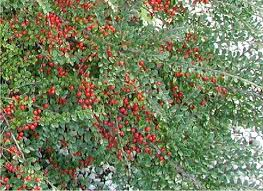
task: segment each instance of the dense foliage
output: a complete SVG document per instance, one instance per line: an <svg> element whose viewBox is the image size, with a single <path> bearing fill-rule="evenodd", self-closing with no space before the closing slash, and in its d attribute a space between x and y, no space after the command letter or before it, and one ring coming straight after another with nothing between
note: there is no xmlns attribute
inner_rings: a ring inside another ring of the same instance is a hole
<svg viewBox="0 0 263 191"><path fill-rule="evenodd" d="M232 0L196 0L188 2L173 0L92 0L88 1L80 0L2 0L0 5L2 17L0 21L1 37L1 107L0 112L1 134L0 160L1 168L0 187L7 190L87 189L91 183L88 178L78 177L78 171L91 165L98 166L107 162L117 168L112 180L118 184L117 189L208 189L250 187L259 188L262 184L263 173L257 163L263 159L262 151L250 152L255 145L251 142L247 145L235 141L231 136L232 129L239 126L262 132L263 69L262 62L263 25L261 12L263 8L262 1ZM260 179L252 184L234 180L236 175L243 174ZM236 49L241 44L243 49ZM98 186L97 189L106 189Z"/></svg>

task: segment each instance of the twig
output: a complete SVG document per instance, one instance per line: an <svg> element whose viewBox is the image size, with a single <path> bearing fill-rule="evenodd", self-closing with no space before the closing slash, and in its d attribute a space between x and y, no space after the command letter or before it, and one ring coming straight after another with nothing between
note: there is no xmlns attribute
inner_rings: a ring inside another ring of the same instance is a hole
<svg viewBox="0 0 263 191"><path fill-rule="evenodd" d="M26 86L34 85L35 86L37 84L42 83L39 81L35 81L37 82L33 82L21 85L21 86L14 88L11 89L12 92L14 89L18 89Z"/></svg>
<svg viewBox="0 0 263 191"><path fill-rule="evenodd" d="M192 65L191 67L189 64L190 67L197 68L210 71L217 73L220 73L226 75L224 76L229 76L233 78L235 78L241 81L243 81L261 90L262 92L263 90L263 86L261 86L253 82L239 76L234 75L226 72L213 69L209 68L208 68L197 66Z"/></svg>
<svg viewBox="0 0 263 191"><path fill-rule="evenodd" d="M6 151L10 152L10 150L1 146L0 145L0 149L6 150Z"/></svg>
<svg viewBox="0 0 263 191"><path fill-rule="evenodd" d="M25 159L24 154L22 151L22 150L17 141L13 133L11 133L11 136L16 145L18 149L21 154L22 158ZM2 115L6 123L6 125L10 127L10 125L4 114Z"/></svg>
<svg viewBox="0 0 263 191"><path fill-rule="evenodd" d="M209 71L222 74L226 76L227 76L237 79L253 86L259 89L261 93L263 90L263 86L257 84L249 80L239 76L232 74L231 74L227 72L214 69L211 68L192 65L186 63L189 68L195 68Z"/></svg>
<svg viewBox="0 0 263 191"><path fill-rule="evenodd" d="M17 142L17 141L13 133L11 133L11 136L16 145L18 149L21 154L22 158L25 159L24 155L21 148Z"/></svg>
<svg viewBox="0 0 263 191"><path fill-rule="evenodd" d="M57 190L57 189L48 179L44 179L52 188L53 190Z"/></svg>

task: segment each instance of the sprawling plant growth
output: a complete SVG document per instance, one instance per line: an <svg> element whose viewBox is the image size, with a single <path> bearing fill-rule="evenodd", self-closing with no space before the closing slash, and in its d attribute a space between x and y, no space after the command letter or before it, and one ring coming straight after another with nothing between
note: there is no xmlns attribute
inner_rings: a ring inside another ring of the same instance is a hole
<svg viewBox="0 0 263 191"><path fill-rule="evenodd" d="M263 157L259 150L252 152L253 143L247 145L236 142L231 138L231 130L237 126L262 130L262 103L263 95L262 41L262 1L232 0L195 0L190 2L167 0L95 0L38 0L34 1L16 0L1 0L1 7L1 107L0 112L1 134L0 160L1 168L0 187L7 190L85 189L89 187L89 179L78 176L78 171L89 166L99 166L102 162L112 164L116 169L113 179L118 185L117 189L205 189L251 187L262 187L262 169L257 164ZM241 173L260 179L253 184L235 181L234 177ZM241 43L243 49L235 49Z"/></svg>

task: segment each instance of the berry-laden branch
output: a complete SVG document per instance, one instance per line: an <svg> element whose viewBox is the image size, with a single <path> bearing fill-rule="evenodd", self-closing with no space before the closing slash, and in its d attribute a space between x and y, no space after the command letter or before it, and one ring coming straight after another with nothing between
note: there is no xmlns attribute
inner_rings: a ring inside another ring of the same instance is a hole
<svg viewBox="0 0 263 191"><path fill-rule="evenodd" d="M191 67L195 68L209 71L222 74L226 76L227 76L237 79L253 86L259 89L260 93L261 92L263 91L263 86L257 84L251 81L236 75L228 73L228 72L218 70L210 68L203 67L191 65L188 66Z"/></svg>
<svg viewBox="0 0 263 191"><path fill-rule="evenodd" d="M226 76L233 77L231 78L237 79L253 86L258 89L258 92L263 92L263 86L257 84L249 80L233 74L223 71L214 69L211 68L198 66L190 64L185 62L184 64L186 64L188 68L193 68L209 71L216 73L222 74Z"/></svg>
<svg viewBox="0 0 263 191"><path fill-rule="evenodd" d="M205 187L201 185L203 184L192 174L189 174L189 173L185 171L183 167L175 162L171 162L172 165L178 173L179 174L183 177L184 177L189 180L191 180L195 187L195 188L199 190L200 189L204 188ZM157 150L159 151L157 152L161 152L162 151L158 148L159 147L151 143L152 146Z"/></svg>
<svg viewBox="0 0 263 191"><path fill-rule="evenodd" d="M24 161L25 159L24 154L16 139L13 133L11 133L11 136L17 147L23 159ZM10 127L10 125L4 114L2 115L4 120L5 121L7 126Z"/></svg>
<svg viewBox="0 0 263 191"><path fill-rule="evenodd" d="M123 154L127 167L128 171L128 186L130 184L131 176L131 165L127 157L123 148L121 147L120 149ZM116 115L115 121L117 128L119 124L118 123L117 117ZM117 135L120 141L120 139L121 138L118 132Z"/></svg>

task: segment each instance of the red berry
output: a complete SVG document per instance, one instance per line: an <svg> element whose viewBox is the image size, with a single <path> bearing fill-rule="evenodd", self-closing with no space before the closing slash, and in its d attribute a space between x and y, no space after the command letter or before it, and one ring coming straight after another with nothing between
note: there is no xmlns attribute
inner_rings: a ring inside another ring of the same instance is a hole
<svg viewBox="0 0 263 191"><path fill-rule="evenodd" d="M152 129L148 126L149 127L145 127L145 131L148 132Z"/></svg>
<svg viewBox="0 0 263 191"><path fill-rule="evenodd" d="M137 131L136 128L131 128L131 132L134 133Z"/></svg>
<svg viewBox="0 0 263 191"><path fill-rule="evenodd" d="M36 127L32 124L28 127L30 128L28 129L35 130Z"/></svg>
<svg viewBox="0 0 263 191"><path fill-rule="evenodd" d="M202 100L200 103L201 106L205 106L207 104L206 100Z"/></svg>
<svg viewBox="0 0 263 191"><path fill-rule="evenodd" d="M27 176L27 178L26 176L24 180L26 181L30 181L31 180L31 176Z"/></svg>
<svg viewBox="0 0 263 191"><path fill-rule="evenodd" d="M74 86L72 85L70 85L69 88L70 91L73 91L74 90Z"/></svg>
<svg viewBox="0 0 263 191"><path fill-rule="evenodd" d="M2 180L6 183L10 180L8 179L10 178L6 177Z"/></svg>
<svg viewBox="0 0 263 191"><path fill-rule="evenodd" d="M165 152L165 148L163 146L160 150L161 152Z"/></svg>
<svg viewBox="0 0 263 191"><path fill-rule="evenodd" d="M139 61L138 65L141 67L145 66L144 65L144 61L142 60L140 61Z"/></svg>
<svg viewBox="0 0 263 191"><path fill-rule="evenodd" d="M22 111L26 109L26 106L24 105L20 105L20 108Z"/></svg>
<svg viewBox="0 0 263 191"><path fill-rule="evenodd" d="M42 112L41 109L37 109L37 113L40 114Z"/></svg>
<svg viewBox="0 0 263 191"><path fill-rule="evenodd" d="M36 186L35 185L34 190L38 190L36 191L41 190L41 187L40 186Z"/></svg>
<svg viewBox="0 0 263 191"><path fill-rule="evenodd" d="M6 132L5 135L6 137L10 137L11 136L11 132Z"/></svg>
<svg viewBox="0 0 263 191"><path fill-rule="evenodd" d="M119 110L121 114L122 113L123 115L127 115L127 110L123 107L122 106Z"/></svg>
<svg viewBox="0 0 263 191"><path fill-rule="evenodd" d="M6 186L6 190L9 190L11 186L10 184L6 184L5 188Z"/></svg>
<svg viewBox="0 0 263 191"><path fill-rule="evenodd" d="M181 72L177 72L176 75L177 78L183 77L183 73Z"/></svg>
<svg viewBox="0 0 263 191"><path fill-rule="evenodd" d="M52 86L48 91L49 96L50 95L54 95L56 91L55 86Z"/></svg>
<svg viewBox="0 0 263 191"><path fill-rule="evenodd" d="M46 109L50 106L48 105L50 104L46 103L44 105L43 103L43 108Z"/></svg>
<svg viewBox="0 0 263 191"><path fill-rule="evenodd" d="M119 133L122 138L124 136L124 132L122 131L119 132Z"/></svg>
<svg viewBox="0 0 263 191"><path fill-rule="evenodd" d="M83 92L78 91L76 95L77 97L81 97L82 93Z"/></svg>

